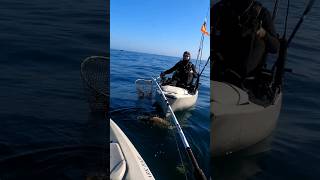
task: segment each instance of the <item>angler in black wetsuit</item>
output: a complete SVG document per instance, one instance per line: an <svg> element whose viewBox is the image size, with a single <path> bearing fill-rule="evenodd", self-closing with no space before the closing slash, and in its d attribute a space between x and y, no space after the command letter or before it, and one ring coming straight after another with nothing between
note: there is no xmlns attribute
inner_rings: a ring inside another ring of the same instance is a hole
<svg viewBox="0 0 320 180"><path fill-rule="evenodd" d="M211 80L225 80L226 74L233 74L232 76L240 80L250 76L256 76L260 73L263 66L264 66L267 53L277 53L279 49L279 41L277 37L274 25L269 11L258 2L254 0L222 0L213 6L212 12L213 12L212 24L213 30L211 42L212 52L214 56L211 71Z"/></svg>
<svg viewBox="0 0 320 180"><path fill-rule="evenodd" d="M165 76L167 74L171 74L169 73L175 72L172 77L172 81L169 83L172 85L184 88L186 88L191 85L194 77L197 77L197 74L195 66L190 62L191 56L190 52L186 51L183 54L183 59L177 63L171 68L161 73L160 76L161 78Z"/></svg>

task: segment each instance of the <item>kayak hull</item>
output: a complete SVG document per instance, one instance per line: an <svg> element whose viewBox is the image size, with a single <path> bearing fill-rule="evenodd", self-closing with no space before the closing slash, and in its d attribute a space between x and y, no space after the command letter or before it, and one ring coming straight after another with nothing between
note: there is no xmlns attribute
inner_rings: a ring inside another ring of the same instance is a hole
<svg viewBox="0 0 320 180"><path fill-rule="evenodd" d="M239 88L233 87L232 88L237 91L238 96L242 96L238 98L236 103L229 99L229 102L226 103L221 99L217 101L217 96L232 90L225 87L221 87L221 82L211 82L211 88L213 93L217 92L216 95L211 97L211 140L210 144L211 154L213 157L226 155L249 147L261 141L270 135L273 130L275 129L280 112L282 101L282 93L279 93L274 103L271 105L265 107L254 103L248 100L248 97L243 97L246 93Z"/></svg>
<svg viewBox="0 0 320 180"><path fill-rule="evenodd" d="M189 109L193 107L196 103L198 96L198 91L195 92L195 94L191 94L186 90L182 88L173 86L161 86L162 90L168 101L173 111L180 111ZM165 113L166 111L167 113L167 106L165 101L161 94L160 90L157 90L157 93L156 100L161 106Z"/></svg>

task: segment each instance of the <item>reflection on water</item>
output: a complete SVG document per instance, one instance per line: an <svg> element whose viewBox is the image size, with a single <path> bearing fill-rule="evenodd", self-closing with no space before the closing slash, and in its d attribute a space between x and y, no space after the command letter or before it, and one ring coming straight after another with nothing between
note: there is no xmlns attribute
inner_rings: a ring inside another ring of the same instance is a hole
<svg viewBox="0 0 320 180"><path fill-rule="evenodd" d="M21 144L11 145L6 147L2 146L1 150L10 150L10 155L1 156L0 163L0 179L34 179L35 177L41 179L83 179L86 177L106 177L107 157L105 140L106 142L106 134L107 130L104 115L94 114L89 114L86 122L78 130L81 132L77 138L72 141L60 142L52 143L44 141L40 143L28 142ZM41 134L33 134L34 137L39 140L44 136L48 136L48 134L43 133ZM57 128L55 132L60 131Z"/></svg>
<svg viewBox="0 0 320 180"><path fill-rule="evenodd" d="M268 152L271 148L272 137L269 137L259 143L248 148L232 154L220 157L211 158L211 172L215 180L244 180L253 178L257 174L262 171L261 167L258 163Z"/></svg>
<svg viewBox="0 0 320 180"><path fill-rule="evenodd" d="M1 0L0 35L0 60L0 75L1 79L0 94L0 180L27 179L47 179L51 180L62 179L85 179L85 177L106 172L106 141L107 135L106 120L89 113L89 109L84 92L80 76L80 64L83 59L91 55L106 56L108 48L106 41L109 37L106 9L108 5L107 1L78 1L74 0L66 1L53 1L56 3L48 3L49 1L36 0L32 1L12 0Z"/></svg>
<svg viewBox="0 0 320 180"><path fill-rule="evenodd" d="M31 179L35 177L39 178L50 179L82 179L86 176L97 175L101 176L105 175L105 170L101 171L100 167L106 167L101 164L101 156L97 156L97 154L101 155L101 154L105 149L100 146L91 146L72 145L68 146L53 147L46 149L42 149L35 151L30 152L26 152L9 157L0 160L0 174L2 179Z"/></svg>

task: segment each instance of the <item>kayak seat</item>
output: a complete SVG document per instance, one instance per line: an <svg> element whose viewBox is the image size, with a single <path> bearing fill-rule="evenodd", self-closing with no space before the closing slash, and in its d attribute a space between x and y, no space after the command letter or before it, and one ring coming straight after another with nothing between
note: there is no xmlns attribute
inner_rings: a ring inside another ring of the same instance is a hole
<svg viewBox="0 0 320 180"><path fill-rule="evenodd" d="M110 179L115 180L119 180L123 179L126 169L126 162L120 147L118 143L110 142Z"/></svg>

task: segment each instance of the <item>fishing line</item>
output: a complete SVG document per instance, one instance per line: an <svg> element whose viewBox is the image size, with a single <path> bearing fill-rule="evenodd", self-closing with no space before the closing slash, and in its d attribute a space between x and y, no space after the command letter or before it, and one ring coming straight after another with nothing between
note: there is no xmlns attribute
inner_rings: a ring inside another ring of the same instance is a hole
<svg viewBox="0 0 320 180"><path fill-rule="evenodd" d="M197 66L198 65L198 69L200 70L201 66L201 59L203 46L204 36L204 34L202 34L200 40L200 42L197 56L195 66ZM199 63L199 65L198 64Z"/></svg>
<svg viewBox="0 0 320 180"><path fill-rule="evenodd" d="M199 85L200 78L202 74L210 59L211 59L210 56L209 56L206 63L203 68L202 70L199 74L196 81L196 85L195 89L198 89Z"/></svg>
<svg viewBox="0 0 320 180"><path fill-rule="evenodd" d="M315 0L309 0L309 4L308 2L307 6L304 11L302 16L300 18L292 33L288 39L287 47L288 46L289 46L296 33L300 27L303 21L311 9L313 5L315 2Z"/></svg>
<svg viewBox="0 0 320 180"><path fill-rule="evenodd" d="M183 161L182 156L182 154L179 147L175 132L173 132L173 127L171 130L174 135L175 142L177 147L178 152L181 163L182 166L184 171L183 172L183 173L185 177L185 179L189 179L187 178L186 169L186 168ZM174 128L176 128L175 126Z"/></svg>
<svg viewBox="0 0 320 180"><path fill-rule="evenodd" d="M118 108L114 110L108 112L111 114L114 113L123 113L123 111L130 111L137 110L135 111L144 110L144 108L138 107L126 107L122 108Z"/></svg>
<svg viewBox="0 0 320 180"><path fill-rule="evenodd" d="M273 11L272 16L272 21L274 21L276 17L278 10L279 0L276 0L275 2Z"/></svg>
<svg viewBox="0 0 320 180"><path fill-rule="evenodd" d="M287 29L288 20L289 10L290 4L290 0L287 0L287 8L285 20L285 26L284 30L283 39L287 38L286 37Z"/></svg>
<svg viewBox="0 0 320 180"><path fill-rule="evenodd" d="M197 57L195 65L197 68L197 64L198 65L198 68L200 72L201 66L201 60L203 52L203 47L204 37L204 33L201 34L199 49L198 48L198 52ZM208 7L204 22L205 26L206 25L208 17L210 10L210 5L209 3L209 7ZM199 66L198 64L199 63Z"/></svg>

